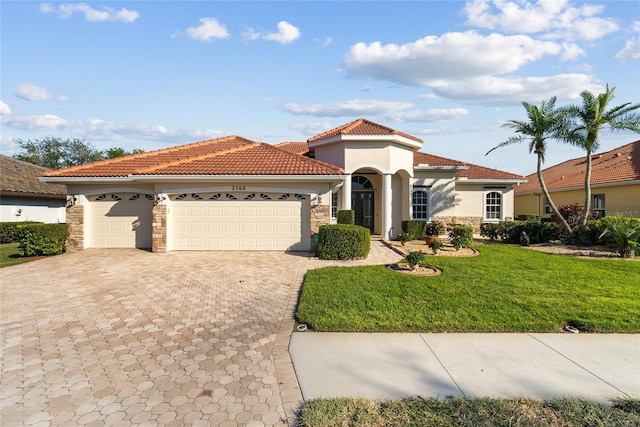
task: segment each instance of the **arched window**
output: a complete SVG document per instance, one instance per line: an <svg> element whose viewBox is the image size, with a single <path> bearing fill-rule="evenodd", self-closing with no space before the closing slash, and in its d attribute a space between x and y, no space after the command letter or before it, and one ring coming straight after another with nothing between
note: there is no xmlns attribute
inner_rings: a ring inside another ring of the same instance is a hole
<svg viewBox="0 0 640 427"><path fill-rule="evenodd" d="M485 199L485 219L490 220L502 220L502 193L493 191L486 194Z"/></svg>
<svg viewBox="0 0 640 427"><path fill-rule="evenodd" d="M429 218L429 191L425 188L415 188L412 195L413 220L422 220L427 221Z"/></svg>
<svg viewBox="0 0 640 427"><path fill-rule="evenodd" d="M362 176L353 176L352 179L352 190L373 190L373 186L369 180L366 177Z"/></svg>

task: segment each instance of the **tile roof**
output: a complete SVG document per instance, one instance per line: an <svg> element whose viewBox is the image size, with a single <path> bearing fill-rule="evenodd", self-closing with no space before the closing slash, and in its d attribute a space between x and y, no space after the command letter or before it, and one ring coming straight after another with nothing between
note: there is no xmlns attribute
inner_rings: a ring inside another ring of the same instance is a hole
<svg viewBox="0 0 640 427"><path fill-rule="evenodd" d="M592 161L591 184L605 184L640 180L640 140L639 140L604 153L597 153L592 155ZM549 190L584 186L585 168L586 157L578 157L543 170L542 175ZM541 191L536 172L526 177L530 181L516 189L516 193L520 193L536 191Z"/></svg>
<svg viewBox="0 0 640 427"><path fill-rule="evenodd" d="M306 154L309 150L307 142L283 142L274 146L291 153L296 154L302 155Z"/></svg>
<svg viewBox="0 0 640 427"><path fill-rule="evenodd" d="M515 174L495 169L485 167L473 164L450 159L421 152L414 152L414 166L421 164L427 164L431 166L465 166L469 169L461 170L456 172L456 178L463 178L479 180L525 180L526 178L520 175Z"/></svg>
<svg viewBox="0 0 640 427"><path fill-rule="evenodd" d="M255 142L238 136L229 136L181 146L148 152L48 172L43 175L50 177L116 177L152 175L332 175L341 174L342 170L334 166L284 151L268 144Z"/></svg>
<svg viewBox="0 0 640 427"><path fill-rule="evenodd" d="M23 196L40 197L65 198L67 193L65 185L44 183L37 180L48 169L40 166L18 160L0 154L0 194L4 196Z"/></svg>
<svg viewBox="0 0 640 427"><path fill-rule="evenodd" d="M362 118L356 120L307 139L307 142L312 142L341 135L373 135L394 135L401 136L421 143L424 141L419 138L370 121Z"/></svg>

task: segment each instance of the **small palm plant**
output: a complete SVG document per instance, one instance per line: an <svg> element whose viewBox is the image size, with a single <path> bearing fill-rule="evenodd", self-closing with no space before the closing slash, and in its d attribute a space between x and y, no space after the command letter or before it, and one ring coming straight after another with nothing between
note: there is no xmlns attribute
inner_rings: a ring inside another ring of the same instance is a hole
<svg viewBox="0 0 640 427"><path fill-rule="evenodd" d="M607 223L605 231L600 236L600 238L609 237L615 245L617 250L621 257L625 258L629 258L640 251L640 222L632 218L618 217L609 217L602 220Z"/></svg>

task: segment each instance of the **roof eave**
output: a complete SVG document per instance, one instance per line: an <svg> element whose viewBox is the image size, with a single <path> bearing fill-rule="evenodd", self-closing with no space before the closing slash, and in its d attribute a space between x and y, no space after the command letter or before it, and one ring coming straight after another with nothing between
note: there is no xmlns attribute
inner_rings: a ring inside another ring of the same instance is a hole
<svg viewBox="0 0 640 427"><path fill-rule="evenodd" d="M458 171L467 170L470 168L467 166L434 166L426 164L420 164L413 167L414 171Z"/></svg>
<svg viewBox="0 0 640 427"><path fill-rule="evenodd" d="M496 185L500 184L505 185L519 185L528 182L527 180L515 179L476 179L464 177L457 177L455 182L460 182L476 184L491 184Z"/></svg>
<svg viewBox="0 0 640 427"><path fill-rule="evenodd" d="M230 181L239 182L254 181L258 179L262 179L281 182L284 181L298 181L321 182L328 182L345 179L346 175L334 174L329 174L325 175L143 175L139 175L132 177L134 181L142 182L153 181L159 182L176 181Z"/></svg>
<svg viewBox="0 0 640 427"><path fill-rule="evenodd" d="M104 182L108 183L113 182L129 182L133 181L132 176L105 177L97 177L93 176L89 177L82 177L78 176L68 177L55 177L46 176L37 178L41 182L59 184L64 184L93 183Z"/></svg>
<svg viewBox="0 0 640 427"><path fill-rule="evenodd" d="M604 183L590 184L591 189L598 188L602 188L622 186L635 185L640 185L640 180L632 180L628 181L620 181ZM568 191L583 190L585 185L577 185L573 186L565 187L548 188L549 193L555 192ZM528 190L520 190L516 193L520 195L533 194L541 194L544 192L539 188Z"/></svg>
<svg viewBox="0 0 640 427"><path fill-rule="evenodd" d="M338 142L349 142L360 141L364 142L369 141L385 141L392 142L409 147L413 149L419 149L422 147L422 143L406 137L397 134L385 135L349 135L339 134L334 136L329 137L309 142L307 142L309 149Z"/></svg>

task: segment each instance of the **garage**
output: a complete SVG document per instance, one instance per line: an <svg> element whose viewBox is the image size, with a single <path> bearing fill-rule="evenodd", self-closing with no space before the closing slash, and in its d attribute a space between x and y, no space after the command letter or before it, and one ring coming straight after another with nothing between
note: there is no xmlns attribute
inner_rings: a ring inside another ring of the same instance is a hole
<svg viewBox="0 0 640 427"><path fill-rule="evenodd" d="M89 247L100 248L152 248L152 218L153 198L150 194L130 193L107 193L88 197L90 203L89 236Z"/></svg>
<svg viewBox="0 0 640 427"><path fill-rule="evenodd" d="M309 206L308 197L300 194L246 193L212 193L200 194L192 193L171 195L170 234L171 250L272 250L305 251L310 250L309 219Z"/></svg>

